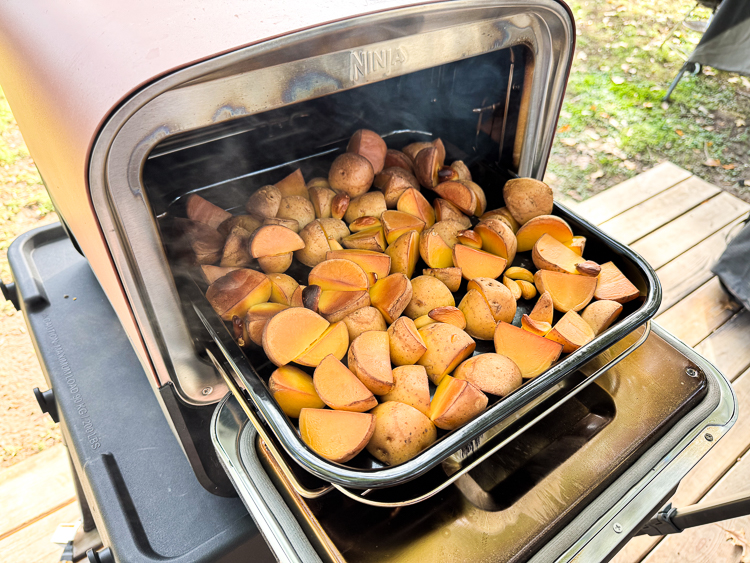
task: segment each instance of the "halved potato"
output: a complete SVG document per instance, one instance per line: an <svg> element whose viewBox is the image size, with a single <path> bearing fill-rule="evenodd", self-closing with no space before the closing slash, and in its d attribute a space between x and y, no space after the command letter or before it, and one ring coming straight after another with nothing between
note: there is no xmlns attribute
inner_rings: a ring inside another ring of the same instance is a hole
<svg viewBox="0 0 750 563"><path fill-rule="evenodd" d="M577 312L584 308L592 299L597 285L597 278L594 277L543 270L535 272L535 285L540 293L549 292L555 309L561 312L566 312L572 310Z"/></svg>
<svg viewBox="0 0 750 563"><path fill-rule="evenodd" d="M542 215L551 215L553 208L553 194L551 188L542 182L531 178L519 178L508 180L503 189L503 196L508 209L516 221L522 225L535 217Z"/></svg>
<svg viewBox="0 0 750 563"><path fill-rule="evenodd" d="M396 366L411 365L415 364L419 360L426 350L425 344L412 319L403 316L396 319L388 329L391 362Z"/></svg>
<svg viewBox="0 0 750 563"><path fill-rule="evenodd" d="M401 236L405 233L413 230L421 234L425 227L425 222L420 218L405 212L394 210L390 210L385 212L381 215L381 219L386 240L388 244L392 244Z"/></svg>
<svg viewBox="0 0 750 563"><path fill-rule="evenodd" d="M586 242L586 237L582 236L574 236L571 242L567 246L574 252L582 257Z"/></svg>
<svg viewBox="0 0 750 563"><path fill-rule="evenodd" d="M435 427L428 417L414 407L404 403L392 401L388 401L377 406L372 412L375 417L375 430L367 446L367 451L380 461L388 465L396 465L409 460L435 442L437 436Z"/></svg>
<svg viewBox="0 0 750 563"><path fill-rule="evenodd" d="M360 129L353 134L347 146L347 152L358 154L368 159L372 166L374 173L377 174L383 170L387 149L386 143L379 134L373 131L365 129Z"/></svg>
<svg viewBox="0 0 750 563"><path fill-rule="evenodd" d="M329 290L321 292L318 301L318 312L327 320L332 323L340 321L357 310L366 307L370 306L370 299L369 294L366 290L356 291L334 291Z"/></svg>
<svg viewBox="0 0 750 563"><path fill-rule="evenodd" d="M286 415L293 418L299 418L302 408L323 408L325 404L318 395L314 387L312 378L305 372L293 366L283 366L276 369L269 378L268 386L272 395Z"/></svg>
<svg viewBox="0 0 750 563"><path fill-rule="evenodd" d="M390 356L389 336L387 332L379 331L369 331L363 333L351 343L348 355L348 364L349 368L371 392L377 395L383 395L391 391L394 385Z"/></svg>
<svg viewBox="0 0 750 563"><path fill-rule="evenodd" d="M520 368L508 357L494 353L484 353L472 357L461 363L455 371L453 377L466 380L484 392L503 397L509 394L523 384Z"/></svg>
<svg viewBox="0 0 750 563"><path fill-rule="evenodd" d="M352 261L343 259L332 259L323 261L314 267L310 272L308 278L308 285L318 285L322 290L341 291L366 291L369 286L367 276L365 272L359 265Z"/></svg>
<svg viewBox="0 0 750 563"><path fill-rule="evenodd" d="M442 306L431 310L428 314L428 317L438 322L444 322L453 325L462 330L466 329L466 319L461 310L453 306Z"/></svg>
<svg viewBox="0 0 750 563"><path fill-rule="evenodd" d="M213 264L221 258L224 246L225 238L215 229L201 222L180 218L176 218L175 223L193 250L197 263L203 265L208 265Z"/></svg>
<svg viewBox="0 0 750 563"><path fill-rule="evenodd" d="M326 255L326 260L337 259L342 259L349 260L360 266L364 271L374 273L377 279L381 279L387 276L391 269L391 256L374 251L351 249L343 249L341 250L331 250Z"/></svg>
<svg viewBox="0 0 750 563"><path fill-rule="evenodd" d="M291 305L293 295L299 286L298 282L288 275L281 273L272 273L267 275L272 284L272 289L269 301L275 303L279 303L287 305Z"/></svg>
<svg viewBox="0 0 750 563"><path fill-rule="evenodd" d="M547 370L560 356L563 346L558 343L543 337L538 336L526 330L504 322L499 322L495 330L494 341L496 353L506 356L512 360L519 368L524 378L533 378Z"/></svg>
<svg viewBox="0 0 750 563"><path fill-rule="evenodd" d="M321 186L308 187L310 200L313 206L316 218L330 218L331 216L332 202L336 195L336 193L328 187ZM326 184L328 184L327 180L324 180Z"/></svg>
<svg viewBox="0 0 750 563"><path fill-rule="evenodd" d="M457 242L457 234L464 229L461 223L453 220L445 220L437 222L431 227L422 232L420 243L420 254L427 265L431 268L445 268L453 266L452 250Z"/></svg>
<svg viewBox="0 0 750 563"><path fill-rule="evenodd" d="M288 228L278 225L266 225L257 230L250 244L250 252L253 258L276 256L299 250L305 248L305 242L300 236Z"/></svg>
<svg viewBox="0 0 750 563"><path fill-rule="evenodd" d="M466 320L466 332L472 337L483 340L491 340L494 336L495 326L497 322L492 313L486 300L479 290L475 289L469 289L461 301L458 307L463 314Z"/></svg>
<svg viewBox="0 0 750 563"><path fill-rule="evenodd" d="M433 189L441 198L452 203L462 212L468 215L474 215L477 209L478 200L475 191L461 181L448 181L437 184Z"/></svg>
<svg viewBox="0 0 750 563"><path fill-rule="evenodd" d="M370 306L363 307L355 311L344 317L343 321L346 325L349 333L349 338L350 342L364 332L372 330L386 331L387 327L384 319L381 313L375 307Z"/></svg>
<svg viewBox="0 0 750 563"><path fill-rule="evenodd" d="M209 285L221 277L222 277L232 271L240 269L237 267L223 267L211 265L201 265L201 269L203 276L205 280Z"/></svg>
<svg viewBox="0 0 750 563"><path fill-rule="evenodd" d="M429 417L430 397L429 379L424 367L419 365L404 365L393 368L394 385L393 389L388 393L380 397L383 402L390 401L395 401L410 405Z"/></svg>
<svg viewBox="0 0 750 563"><path fill-rule="evenodd" d="M512 264L517 251L517 243L516 238L512 230L505 222L498 219L491 218L477 224L473 230L482 238L482 249L487 252L500 256L506 259L509 264Z"/></svg>
<svg viewBox="0 0 750 563"><path fill-rule="evenodd" d="M472 279L467 285L467 290L475 289L481 293L486 300L493 318L497 321L511 322L515 316L517 307L516 302L508 288L496 280L481 277Z"/></svg>
<svg viewBox="0 0 750 563"><path fill-rule="evenodd" d="M260 188L253 193L248 200L245 206L246 211L251 214L264 218L269 218L276 217L281 201L283 197L279 189L273 185L267 185Z"/></svg>
<svg viewBox="0 0 750 563"><path fill-rule="evenodd" d="M511 228L514 233L517 233L521 226L513 217L507 207L502 207L497 209L491 210L486 212L480 217L480 221L484 221L490 218L501 220L507 224Z"/></svg>
<svg viewBox="0 0 750 563"><path fill-rule="evenodd" d="M462 273L460 268L454 267L449 267L447 268L427 268L422 271L423 275L433 276L443 282L448 287L451 292L458 292L462 278Z"/></svg>
<svg viewBox="0 0 750 563"><path fill-rule="evenodd" d="M355 220L362 217L369 216L379 218L386 209L385 199L382 192L376 191L372 191L353 198L348 205L344 218L346 223L351 223Z"/></svg>
<svg viewBox="0 0 750 563"><path fill-rule="evenodd" d="M252 236L250 232L239 226L234 226L227 236L222 253L220 264L221 267L248 267L254 262L248 250L248 242Z"/></svg>
<svg viewBox="0 0 750 563"><path fill-rule="evenodd" d="M386 242L382 227L373 227L375 228L366 229L352 234L342 239L341 243L344 248L353 249L366 250L384 253L386 246Z"/></svg>
<svg viewBox="0 0 750 563"><path fill-rule="evenodd" d="M552 325L548 322L535 320L524 314L521 320L521 325L523 329L528 331L535 335L545 337L552 329Z"/></svg>
<svg viewBox="0 0 750 563"><path fill-rule="evenodd" d="M397 202L396 208L398 211L413 215L423 221L428 228L435 223L435 215L432 207L418 189L410 188L402 193Z"/></svg>
<svg viewBox="0 0 750 563"><path fill-rule="evenodd" d="M424 366L430 379L433 383L438 384L444 376L453 371L457 365L472 354L476 346L475 342L467 333L451 324L441 323L433 323L418 330L428 349L418 361L419 365Z"/></svg>
<svg viewBox="0 0 750 563"><path fill-rule="evenodd" d="M486 408L488 401L487 396L469 381L454 378L446 375L440 383L432 399L430 410L430 418L437 427L447 430L452 430L463 425L480 414Z"/></svg>
<svg viewBox="0 0 750 563"><path fill-rule="evenodd" d="M441 198L436 198L433 202L433 207L435 211L435 216L437 221L450 220L454 220L460 223L465 229L468 229L472 226L470 218L463 214L460 209L450 202Z"/></svg>
<svg viewBox="0 0 750 563"><path fill-rule="evenodd" d="M345 193L351 198L355 198L367 192L371 185L374 179L374 171L372 165L368 159L355 153L345 153L338 156L332 164L329 170L328 180L332 189L338 193Z"/></svg>
<svg viewBox="0 0 750 563"><path fill-rule="evenodd" d="M417 263L419 259L419 244L420 236L417 231L413 230L401 235L394 243L387 247L385 252L391 258L391 273L401 273L410 278L412 277Z"/></svg>
<svg viewBox="0 0 750 563"><path fill-rule="evenodd" d="M315 370L312 381L318 397L328 406L333 409L354 412L365 412L377 406L377 399L351 371L333 355L329 355L322 360Z"/></svg>
<svg viewBox="0 0 750 563"><path fill-rule="evenodd" d="M455 300L450 290L437 278L430 276L419 276L411 280L412 294L410 301L402 313L413 319L428 313L435 308L443 306L455 306Z"/></svg>
<svg viewBox="0 0 750 563"><path fill-rule="evenodd" d="M334 462L343 463L350 460L365 448L375 429L375 418L373 414L323 409L310 409L306 408L301 411L299 419L300 434L303 441L312 449L321 456Z"/></svg>
<svg viewBox="0 0 750 563"><path fill-rule="evenodd" d="M386 168L380 173L375 176L373 185L384 194L387 209L396 209L398 200L405 190L413 188L419 190L419 184L416 178L411 171L401 167L392 166Z"/></svg>
<svg viewBox="0 0 750 563"><path fill-rule="evenodd" d="M412 298L413 292L412 284L405 274L396 273L377 281L370 289L370 300L373 306L380 311L387 323L391 324L402 314Z"/></svg>
<svg viewBox="0 0 750 563"><path fill-rule="evenodd" d="M309 196L306 192L305 196L289 196L282 198L276 217L284 219L291 219L297 221L300 229L304 228L305 226L316 218L315 209L309 199Z"/></svg>
<svg viewBox="0 0 750 563"><path fill-rule="evenodd" d="M246 346L251 341L257 345L262 347L262 335L266 325L271 318L283 310L287 309L288 305L277 303L265 302L250 307L245 315L243 325L243 342L239 345Z"/></svg>

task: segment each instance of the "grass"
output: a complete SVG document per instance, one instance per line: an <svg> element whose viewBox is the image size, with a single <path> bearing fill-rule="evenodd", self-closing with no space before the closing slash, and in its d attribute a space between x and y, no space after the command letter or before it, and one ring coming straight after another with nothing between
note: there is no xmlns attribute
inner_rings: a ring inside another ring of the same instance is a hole
<svg viewBox="0 0 750 563"><path fill-rule="evenodd" d="M698 34L679 27L665 47L659 48L670 30L695 3L688 1L659 4L658 12L648 4L630 0L614 2L600 1L570 1L579 33L575 58L548 168L547 180L558 192L579 201L667 159L749 201L750 191L738 185L739 179L750 178L748 131L746 121L750 122L750 79L707 68L698 76L685 75L673 94L671 105L662 102L668 86L682 65L684 54L690 53L700 39ZM706 17L709 12L698 10L693 17Z"/></svg>

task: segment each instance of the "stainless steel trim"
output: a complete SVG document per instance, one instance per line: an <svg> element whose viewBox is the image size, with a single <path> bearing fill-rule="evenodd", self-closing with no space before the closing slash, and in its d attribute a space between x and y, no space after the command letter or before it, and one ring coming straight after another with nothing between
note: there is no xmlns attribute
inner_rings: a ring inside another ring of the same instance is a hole
<svg viewBox="0 0 750 563"><path fill-rule="evenodd" d="M553 0L538 0L533 4L515 1L462 0L437 3L369 15L323 26L251 46L181 70L151 84L124 103L103 128L92 152L89 181L95 211L161 385L171 380L184 400L196 404L215 403L226 391L226 385L214 371L195 357L156 224L142 185L142 167L154 146L169 136L409 72L520 44L528 46L535 58L534 77L530 88L532 104L527 123L519 174L538 178L543 175L565 86L575 36L567 9ZM293 88L300 73L315 70L324 78L315 89ZM389 51L390 70L375 59L362 63L362 52Z"/></svg>
<svg viewBox="0 0 750 563"><path fill-rule="evenodd" d="M653 513L655 501L665 498L681 480L733 425L738 416L738 402L730 384L719 370L689 347L654 323L654 332L688 357L706 373L711 373L718 382L721 394L718 406L707 419L697 426L687 435L634 487L607 512L562 555L557 559L557 563L580 561L601 561L606 559L620 542L640 526L644 518ZM714 439L710 442L704 438L705 432L710 432ZM620 525L621 532L614 531L613 522Z"/></svg>
<svg viewBox="0 0 750 563"><path fill-rule="evenodd" d="M223 466L244 504L269 547L280 561L298 563L321 561L294 517L264 471L253 471L253 479L248 478L249 473L240 458L239 439L246 422L242 420L243 412L232 395L228 393L217 407L212 418L210 429L211 439Z"/></svg>

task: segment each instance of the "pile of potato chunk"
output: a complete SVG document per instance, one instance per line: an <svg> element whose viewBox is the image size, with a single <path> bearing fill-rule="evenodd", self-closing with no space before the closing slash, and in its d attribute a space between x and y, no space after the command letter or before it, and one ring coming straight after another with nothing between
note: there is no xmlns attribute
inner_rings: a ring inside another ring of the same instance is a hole
<svg viewBox="0 0 750 563"><path fill-rule="evenodd" d="M304 179L300 170L251 194L245 206L247 214L234 216L197 195L190 195L182 228L209 285L206 297L218 314L232 326L239 345L260 347L277 368L268 381L269 390L287 416L298 419L301 439L322 457L343 464L365 449L384 464L395 465L410 459L435 442L439 430L454 430L485 411L491 394L494 403L549 368L564 353L571 353L611 326L622 310L622 304L639 296L639 291L612 262L600 265L584 258L585 237L575 236L566 221L553 215L552 190L541 182L526 178L509 180L502 190L506 207L487 211L485 194L461 160L446 164L442 141L413 143L397 151L371 130L359 130L332 164L327 178ZM533 309L514 326L518 301L537 299ZM517 253L529 252L537 271L512 266ZM295 279L285 273L295 260L306 266L307 279ZM494 342L494 353L474 354L478 339ZM553 325L554 310L565 314ZM435 198L430 204L423 190L431 191Z"/></svg>

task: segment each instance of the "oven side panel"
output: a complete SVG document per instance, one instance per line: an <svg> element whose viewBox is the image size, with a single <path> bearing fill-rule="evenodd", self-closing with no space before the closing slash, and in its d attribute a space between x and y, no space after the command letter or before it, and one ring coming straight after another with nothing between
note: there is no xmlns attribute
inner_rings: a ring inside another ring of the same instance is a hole
<svg viewBox="0 0 750 563"><path fill-rule="evenodd" d="M401 0L378 0L375 11L368 0L332 0L311 8L310 2L249 2L235 0L207 3L170 0L155 3L144 0L125 2L109 0L92 3L65 1L47 3L7 2L0 4L0 82L57 211L78 242L119 317L143 365L159 385L153 369L92 204L88 182L90 155L100 130L112 112L141 87L174 70L261 41L331 21L405 5Z"/></svg>

